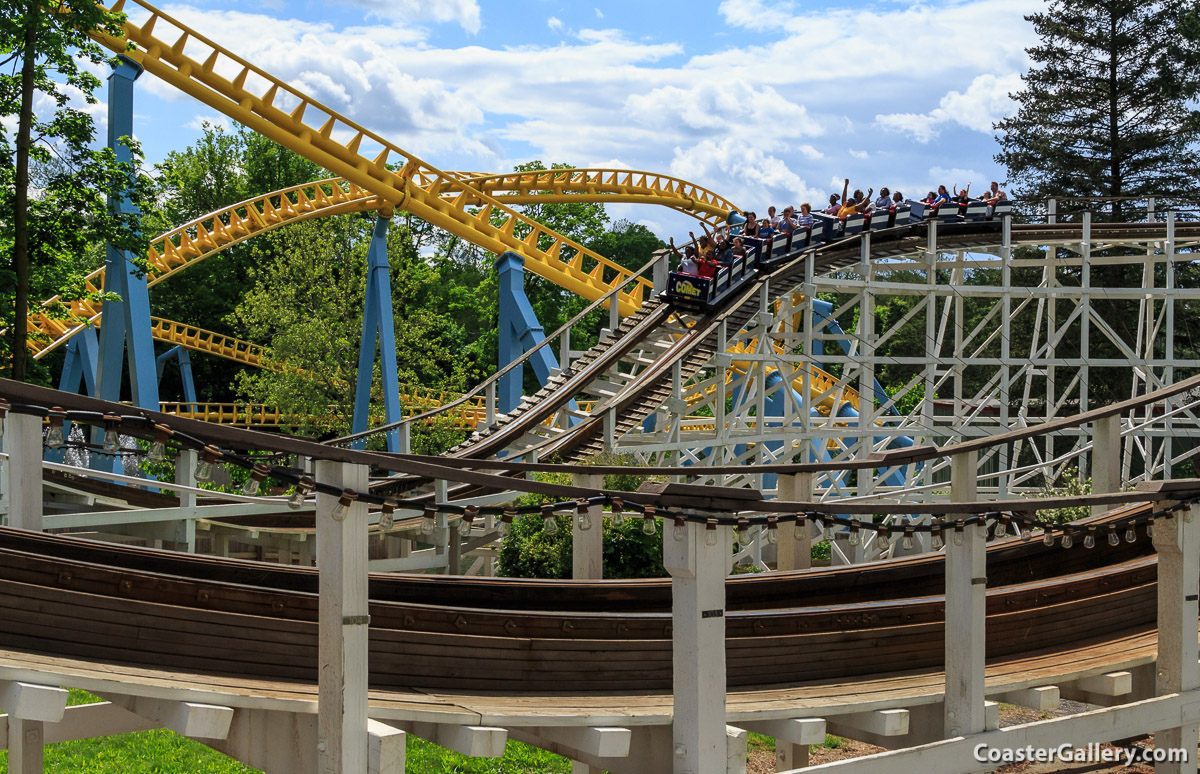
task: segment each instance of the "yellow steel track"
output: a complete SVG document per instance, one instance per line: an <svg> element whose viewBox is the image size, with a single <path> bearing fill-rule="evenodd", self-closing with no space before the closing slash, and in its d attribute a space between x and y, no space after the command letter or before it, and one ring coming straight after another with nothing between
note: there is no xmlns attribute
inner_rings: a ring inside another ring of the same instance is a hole
<svg viewBox="0 0 1200 774"><path fill-rule="evenodd" d="M379 197L384 208L404 209L417 217L498 255L509 250L523 256L527 269L592 301L622 285L618 298L622 314L633 314L652 283L632 276L630 271L506 206L452 174L440 170L340 114L212 41L142 0L119 0L106 6L111 11L149 15L143 23L126 22L122 39L96 34L97 42L136 61L149 73L255 131Z"/></svg>

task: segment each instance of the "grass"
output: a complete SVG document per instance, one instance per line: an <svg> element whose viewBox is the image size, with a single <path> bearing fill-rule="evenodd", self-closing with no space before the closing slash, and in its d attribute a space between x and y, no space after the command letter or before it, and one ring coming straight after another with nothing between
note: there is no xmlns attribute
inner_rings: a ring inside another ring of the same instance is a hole
<svg viewBox="0 0 1200 774"><path fill-rule="evenodd" d="M199 743L165 729L53 744L46 747L44 771L48 774L258 774L257 770L248 767ZM570 774L570 763L566 759L538 749L510 741L504 757L499 759L475 759L465 757L409 735L407 742L407 774ZM72 688L68 704L72 706L102 701L97 697ZM7 753L0 751L0 774L8 774Z"/></svg>

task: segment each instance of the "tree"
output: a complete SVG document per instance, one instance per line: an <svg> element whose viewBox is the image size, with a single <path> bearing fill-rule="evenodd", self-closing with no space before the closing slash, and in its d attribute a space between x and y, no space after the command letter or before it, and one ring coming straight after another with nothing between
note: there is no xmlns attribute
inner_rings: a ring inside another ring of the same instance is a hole
<svg viewBox="0 0 1200 774"><path fill-rule="evenodd" d="M119 164L109 148L94 148L95 125L90 113L75 106L79 100L93 105L100 80L86 69L85 62L100 66L109 60L87 34L96 30L119 36L124 14L112 14L90 0L0 0L0 65L14 64L12 72L0 73L0 117L16 117L15 146L4 124L0 123L0 164L4 165L0 195L0 242L10 257L3 276L3 293L12 300L5 308L12 377L24 380L27 372L26 336L29 300L32 292L54 293L89 246L106 242L144 256L146 243L138 235L138 217L135 213L123 214L107 207L106 193L123 189L136 204L145 200L149 181L135 174L139 153L130 138L121 138L134 150L132 162ZM36 188L30 173L38 174Z"/></svg>
<svg viewBox="0 0 1200 774"><path fill-rule="evenodd" d="M1019 106L1016 114L995 124L1002 151L994 158L1008 170L1010 192L1025 197L1073 196L1086 197L1197 196L1200 170L1194 151L1200 138L1200 114L1193 101L1200 91L1198 33L1195 11L1183 4L1138 0L1053 0L1046 12L1027 15L1041 41L1027 51L1035 65L1022 77L1024 88L1012 96ZM1120 219L1123 209L1118 201L1113 206L1113 219Z"/></svg>

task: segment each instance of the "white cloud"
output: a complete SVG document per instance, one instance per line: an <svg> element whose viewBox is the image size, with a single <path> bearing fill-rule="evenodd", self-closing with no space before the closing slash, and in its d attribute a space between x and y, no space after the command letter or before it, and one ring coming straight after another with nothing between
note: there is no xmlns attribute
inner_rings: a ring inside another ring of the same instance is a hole
<svg viewBox="0 0 1200 774"><path fill-rule="evenodd" d="M809 116L806 108L787 99L770 86L751 88L729 81L704 81L688 87L666 86L629 97L626 103L629 118L641 123L654 126L677 124L695 130L731 130L743 135L764 133L771 136L791 135L814 136L823 134L823 127Z"/></svg>
<svg viewBox="0 0 1200 774"><path fill-rule="evenodd" d="M232 121L228 118L222 115L210 114L198 114L190 121L185 125L189 128L198 131L203 131L205 124L221 129L227 132L232 131Z"/></svg>
<svg viewBox="0 0 1200 774"><path fill-rule="evenodd" d="M604 14L600 8L593 8L597 19L602 19L606 18Z"/></svg>
<svg viewBox="0 0 1200 774"><path fill-rule="evenodd" d="M556 17L552 16L547 19L547 25L550 30L556 32L560 32L564 29L564 25L562 21Z"/></svg>
<svg viewBox="0 0 1200 774"><path fill-rule="evenodd" d="M729 25L756 30L766 30L777 26L792 13L793 6L792 2L770 3L761 0L723 0L718 10Z"/></svg>
<svg viewBox="0 0 1200 774"><path fill-rule="evenodd" d="M869 153L864 150L860 150L848 149L848 154L852 157L856 159L863 160L867 160L869 157Z"/></svg>
<svg viewBox="0 0 1200 774"><path fill-rule="evenodd" d="M820 199L820 192L808 186L806 182L791 170L785 161L757 147L745 145L734 138L726 138L718 141L704 140L688 148L676 147L670 167L671 174L713 189L730 198L738 206L765 211L767 204L816 199Z"/></svg>
<svg viewBox="0 0 1200 774"><path fill-rule="evenodd" d="M877 125L889 130L907 134L919 142L926 143L938 135L940 126L951 123L976 131L991 133L993 124L1014 110L1014 104L1008 95L1020 90L1022 84L1020 75L1016 73L1000 76L989 73L975 77L964 93L952 91L942 97L937 108L925 114L901 113L877 115L875 119Z"/></svg>
<svg viewBox="0 0 1200 774"><path fill-rule="evenodd" d="M369 9L368 15L386 19L407 22L431 21L436 22L456 22L465 30L473 34L478 33L481 28L480 8L476 0L342 0L340 1Z"/></svg>

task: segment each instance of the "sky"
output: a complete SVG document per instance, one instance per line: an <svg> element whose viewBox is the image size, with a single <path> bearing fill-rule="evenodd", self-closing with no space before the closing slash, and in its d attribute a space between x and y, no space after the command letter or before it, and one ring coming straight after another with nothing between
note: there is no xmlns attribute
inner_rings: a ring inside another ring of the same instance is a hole
<svg viewBox="0 0 1200 774"><path fill-rule="evenodd" d="M823 4L796 0L194 0L160 5L165 12L441 169L500 173L531 159L590 167L615 167L669 173L710 188L744 208L764 212L767 206L825 202L847 176L852 188L887 187L915 197L941 184L982 188L1005 173L992 159L997 149L992 123L1016 109L1007 95L1018 89L1035 36L1024 15L1044 8L1045 0L874 0ZM151 163L197 139L204 121L229 124L211 109L146 74L138 82L135 100L135 131ZM612 205L609 214L643 223L664 237L687 231L688 220L649 206Z"/></svg>

